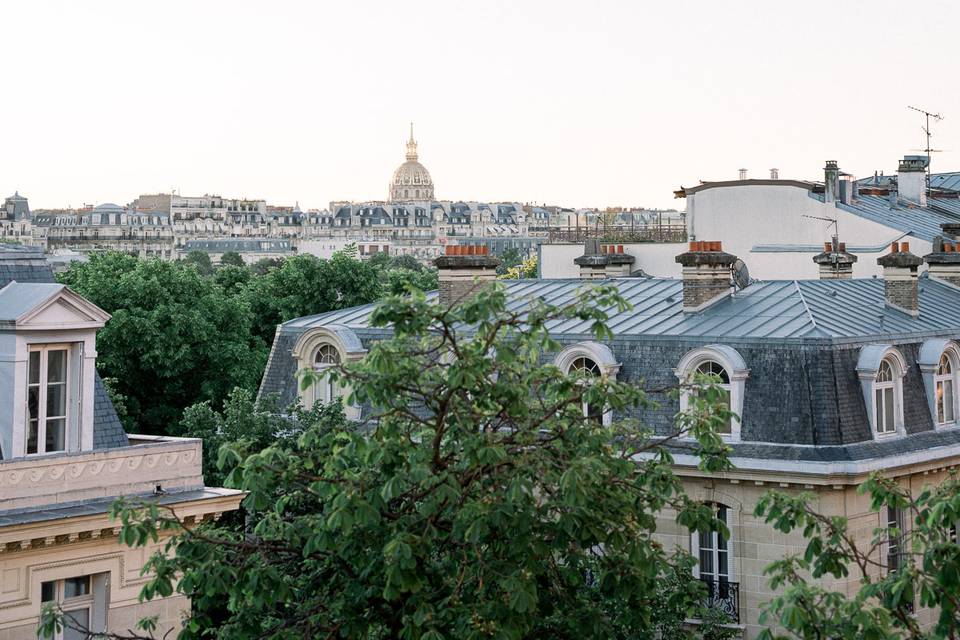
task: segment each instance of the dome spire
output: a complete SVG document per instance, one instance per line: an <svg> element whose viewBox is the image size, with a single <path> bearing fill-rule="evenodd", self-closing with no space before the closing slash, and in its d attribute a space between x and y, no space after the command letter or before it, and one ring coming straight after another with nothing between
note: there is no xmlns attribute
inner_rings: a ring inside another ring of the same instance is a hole
<svg viewBox="0 0 960 640"><path fill-rule="evenodd" d="M409 161L418 161L417 144L414 138L413 133L413 123L411 120L410 127L410 136L406 146L407 146L406 159Z"/></svg>

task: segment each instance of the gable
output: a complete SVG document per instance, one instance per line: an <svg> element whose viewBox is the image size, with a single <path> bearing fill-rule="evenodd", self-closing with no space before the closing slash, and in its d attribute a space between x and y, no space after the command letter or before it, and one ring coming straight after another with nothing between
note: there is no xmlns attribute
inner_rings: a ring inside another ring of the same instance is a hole
<svg viewBox="0 0 960 640"><path fill-rule="evenodd" d="M17 330L84 329L100 329L110 317L106 312L65 287L64 287L49 298L18 317L16 321Z"/></svg>

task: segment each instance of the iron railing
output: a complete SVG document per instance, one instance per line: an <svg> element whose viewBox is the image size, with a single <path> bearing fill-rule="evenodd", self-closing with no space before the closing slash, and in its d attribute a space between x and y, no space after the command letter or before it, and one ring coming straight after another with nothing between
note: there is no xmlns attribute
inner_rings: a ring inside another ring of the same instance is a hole
<svg viewBox="0 0 960 640"><path fill-rule="evenodd" d="M550 242L557 242L582 243L589 239L598 239L603 242L614 243L624 243L645 242L682 243L687 241L687 231L685 225L651 225L642 227L631 227L627 226L602 228L588 227L557 227L549 229L548 236Z"/></svg>
<svg viewBox="0 0 960 640"><path fill-rule="evenodd" d="M717 581L710 579L701 578L707 589L707 596L704 603L707 607L720 610L731 618L730 623L740 623L739 608L739 583L723 580Z"/></svg>

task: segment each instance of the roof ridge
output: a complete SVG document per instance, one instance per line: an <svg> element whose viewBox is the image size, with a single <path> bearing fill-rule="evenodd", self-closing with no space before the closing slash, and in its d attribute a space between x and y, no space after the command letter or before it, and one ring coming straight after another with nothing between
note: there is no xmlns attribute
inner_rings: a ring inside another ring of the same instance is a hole
<svg viewBox="0 0 960 640"><path fill-rule="evenodd" d="M808 304L800 286L800 281L795 279L792 281L799 296L804 309L813 326L814 330L820 330L819 326Z"/></svg>

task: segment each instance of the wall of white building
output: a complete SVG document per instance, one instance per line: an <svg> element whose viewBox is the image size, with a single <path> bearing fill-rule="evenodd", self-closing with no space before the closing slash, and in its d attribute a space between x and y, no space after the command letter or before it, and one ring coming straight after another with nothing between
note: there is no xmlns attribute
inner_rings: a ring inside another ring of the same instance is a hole
<svg viewBox="0 0 960 640"><path fill-rule="evenodd" d="M634 243L622 245L625 253L633 256L637 259L633 266L634 271L643 270L646 274L656 277L681 277L681 266L675 262L675 257L686 250L687 245L682 243ZM540 277L549 279L566 278L580 278L579 266L574 263L574 259L584 254L583 244L540 244L539 251Z"/></svg>
<svg viewBox="0 0 960 640"><path fill-rule="evenodd" d="M889 251L889 244L894 241L907 240L913 253L921 256L931 251L931 243L902 233L897 230L865 219L811 197L805 188L791 185L748 185L710 187L687 196L687 231L693 240L722 240L724 250L738 256L747 264L752 277L759 279L813 279L818 277L818 267L811 259L831 237L834 227L828 222L807 217L832 218L838 221L839 237L859 259L854 268L854 277L867 277L883 274L875 260ZM811 245L819 247L816 251L763 251L759 245Z"/></svg>

